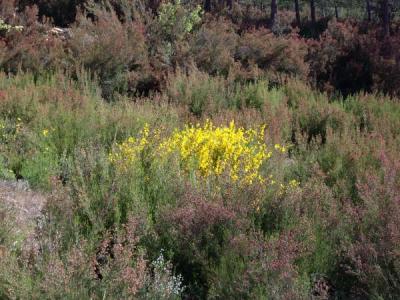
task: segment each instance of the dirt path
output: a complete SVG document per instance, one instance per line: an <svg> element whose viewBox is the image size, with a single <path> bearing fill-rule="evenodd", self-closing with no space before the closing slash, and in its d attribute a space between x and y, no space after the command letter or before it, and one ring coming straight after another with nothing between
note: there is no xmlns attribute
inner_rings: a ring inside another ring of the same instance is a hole
<svg viewBox="0 0 400 300"><path fill-rule="evenodd" d="M31 246L34 239L34 232L36 224L36 220L41 217L41 211L45 204L46 200L45 196L37 192L32 191L27 183L23 181L4 181L0 180L0 203L1 207L11 213L13 217L12 228L14 234L23 238L27 244Z"/></svg>

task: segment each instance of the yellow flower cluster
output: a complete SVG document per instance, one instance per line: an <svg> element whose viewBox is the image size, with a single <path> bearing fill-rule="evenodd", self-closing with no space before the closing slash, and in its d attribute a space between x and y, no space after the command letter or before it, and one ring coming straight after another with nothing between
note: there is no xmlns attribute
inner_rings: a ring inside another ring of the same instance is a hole
<svg viewBox="0 0 400 300"><path fill-rule="evenodd" d="M9 122L6 123L6 121L0 119L0 140L2 140L10 142L16 138L18 134L22 132L24 125L21 118L17 116L15 123Z"/></svg>
<svg viewBox="0 0 400 300"><path fill-rule="evenodd" d="M264 137L265 125L254 129L245 129L241 127L237 127L233 121L227 126L214 126L210 120L203 125L187 126L181 130L177 130L172 134L162 139L160 137L160 130L150 131L147 123L137 138L131 136L121 143L116 144L108 159L121 171L128 171L139 160L143 158L143 154L160 164L171 162L173 157L177 158L180 168L188 172L193 172L197 178L218 178L222 175L239 184L250 185L254 183L262 183L275 184L274 180L261 172L262 165L269 160L274 151L286 152L286 148L278 144L269 147L265 144ZM295 186L294 180L290 185ZM47 134L44 130L43 135Z"/></svg>
<svg viewBox="0 0 400 300"><path fill-rule="evenodd" d="M251 184L255 181L263 182L264 180L260 173L260 169L263 163L267 161L271 156L272 152L268 150L264 141L264 134L265 126L262 126L256 130L239 128L232 121L228 127L216 127L208 120L204 126L187 126L181 131L177 131L160 145L160 151L164 156L173 153L177 153L180 158L181 164L186 171L194 170L203 177L218 176L224 173L229 175L232 180L247 184Z"/></svg>
<svg viewBox="0 0 400 300"><path fill-rule="evenodd" d="M288 185L289 187L289 188L293 189L297 188L300 184L297 180L293 179L294 180L290 180Z"/></svg>
<svg viewBox="0 0 400 300"><path fill-rule="evenodd" d="M286 151L286 147L279 144L275 144L275 147L274 145L275 150L280 151L280 152L285 153Z"/></svg>
<svg viewBox="0 0 400 300"><path fill-rule="evenodd" d="M7 137L6 131L6 127L5 123L1 120L0 121L0 140L2 143L3 139L5 141Z"/></svg>
<svg viewBox="0 0 400 300"><path fill-rule="evenodd" d="M21 118L18 117L17 120L15 127L15 131L17 134L20 133L23 125Z"/></svg>
<svg viewBox="0 0 400 300"><path fill-rule="evenodd" d="M43 129L42 131L42 135L45 137L47 137L49 133L49 130L47 129Z"/></svg>
<svg viewBox="0 0 400 300"><path fill-rule="evenodd" d="M149 143L149 127L146 123L140 134L140 138L130 137L121 143L116 145L115 149L109 154L109 158L110 162L116 164L119 169L124 170L128 170L137 159L138 157Z"/></svg>

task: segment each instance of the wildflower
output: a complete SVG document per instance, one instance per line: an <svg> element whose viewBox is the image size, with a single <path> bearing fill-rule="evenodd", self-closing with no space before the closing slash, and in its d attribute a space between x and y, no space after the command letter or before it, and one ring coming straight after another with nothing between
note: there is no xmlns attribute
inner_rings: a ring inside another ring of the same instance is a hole
<svg viewBox="0 0 400 300"><path fill-rule="evenodd" d="M296 180L294 179L289 182L289 186L290 188L294 188L298 187L300 183Z"/></svg>
<svg viewBox="0 0 400 300"><path fill-rule="evenodd" d="M18 134L21 130L23 124L22 123L21 117L20 119L18 116L17 121L15 127L16 134L17 132Z"/></svg>
<svg viewBox="0 0 400 300"><path fill-rule="evenodd" d="M115 145L114 149L109 155L109 160L120 170L128 170L136 162L151 150L152 160L159 163L166 161L170 162L172 156L176 156L180 169L204 179L224 176L232 181L242 185L249 185L268 182L272 185L276 183L272 176L266 177L262 173L262 167L271 157L273 152L268 148L264 141L265 124L255 129L245 129L241 127L237 127L232 120L228 126L215 126L208 119L204 125L187 125L181 130L175 130L173 134L161 140L160 135L160 128L150 132L149 127L146 123L138 137L129 137L121 143ZM278 144L274 147L282 152L287 151L285 147Z"/></svg>
<svg viewBox="0 0 400 300"><path fill-rule="evenodd" d="M116 145L115 150L109 154L109 161L116 164L120 170L127 170L133 163L137 161L139 154L143 152L143 151L149 143L149 127L146 123L144 127L140 133L141 137L137 139L134 137L128 137L125 141L121 143Z"/></svg>
<svg viewBox="0 0 400 300"><path fill-rule="evenodd" d="M195 126L186 126L184 130L175 132L170 138L165 140L160 146L160 151L163 155L167 155L171 153L177 153L180 158L183 168L188 171L192 170L198 173L202 177L219 176L226 172L232 181L239 181L246 184L252 184L257 181L263 183L263 177L259 174L261 166L269 159L272 154L267 148L264 142L264 134L265 126L261 126L259 130L238 128L232 120L228 127L215 127L208 119L203 127L198 124Z"/></svg>
<svg viewBox="0 0 400 300"><path fill-rule="evenodd" d="M275 147L274 145L275 150L280 151L280 152L285 153L286 151L286 147L279 144L275 144Z"/></svg>
<svg viewBox="0 0 400 300"><path fill-rule="evenodd" d="M42 134L44 137L47 137L49 133L49 130L47 129L43 129Z"/></svg>

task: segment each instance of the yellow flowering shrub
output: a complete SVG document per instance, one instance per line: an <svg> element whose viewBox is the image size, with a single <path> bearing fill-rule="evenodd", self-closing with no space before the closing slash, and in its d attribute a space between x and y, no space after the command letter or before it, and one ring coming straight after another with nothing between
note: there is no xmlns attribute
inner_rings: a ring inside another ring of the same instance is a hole
<svg viewBox="0 0 400 300"><path fill-rule="evenodd" d="M42 135L45 137L47 137L49 133L49 130L47 129L43 129L42 131Z"/></svg>
<svg viewBox="0 0 400 300"><path fill-rule="evenodd" d="M109 154L109 160L116 165L118 169L127 171L138 158L145 148L149 143L149 127L146 123L140 134L139 138L130 137L121 143L116 145L115 149Z"/></svg>
<svg viewBox="0 0 400 300"><path fill-rule="evenodd" d="M244 129L235 125L233 120L228 127L216 127L208 120L204 126L186 126L182 131L177 131L160 145L160 151L164 156L174 152L178 154L183 168L188 171L193 170L197 172L201 177L218 176L224 173L228 175L234 181L239 181L242 183L251 184L255 181L263 182L264 180L260 173L260 169L263 163L271 157L272 153L267 147L264 141L264 132L265 126L256 129Z"/></svg>
<svg viewBox="0 0 400 300"><path fill-rule="evenodd" d="M247 129L237 127L233 121L227 126L214 126L210 120L203 125L187 126L182 130L177 130L171 135L161 140L159 136L160 132L156 131L151 134L147 123L137 138L131 136L121 143L117 144L109 155L109 160L120 170L127 171L137 161L141 158L140 154L145 150L146 154L151 155L152 161L165 162L171 162L174 155L178 158L179 167L188 172L193 172L199 178L217 178L224 175L234 182L247 185L255 183L273 183L272 179L261 174L261 166L271 158L273 151L286 152L286 147L277 144L268 148L264 140L265 126Z"/></svg>

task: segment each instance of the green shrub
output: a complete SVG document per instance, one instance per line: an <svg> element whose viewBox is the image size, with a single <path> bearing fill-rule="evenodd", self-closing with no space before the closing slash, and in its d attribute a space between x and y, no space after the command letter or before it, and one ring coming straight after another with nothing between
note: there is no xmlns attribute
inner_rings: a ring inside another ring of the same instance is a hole
<svg viewBox="0 0 400 300"><path fill-rule="evenodd" d="M268 100L276 101L275 96L268 89L268 83L262 80L252 83L236 83L219 76L213 77L196 69L192 69L188 74L178 71L169 81L167 88L168 96L172 102L186 106L192 114L199 117L203 115L214 114L224 110L240 110L246 108L250 108L262 111L265 105ZM274 107L278 103L270 103Z"/></svg>
<svg viewBox="0 0 400 300"><path fill-rule="evenodd" d="M258 30L244 33L239 42L235 55L250 75L260 73L258 76L263 75L273 81L281 83L284 76L295 77L302 79L308 77L308 67L304 60L307 53L307 48L305 42L300 38L294 35L288 37L284 36L277 37L272 33L266 30Z"/></svg>
<svg viewBox="0 0 400 300"><path fill-rule="evenodd" d="M162 29L164 37L167 40L172 41L176 39L181 39L184 35L192 32L193 28L201 22L202 10L201 6L197 5L194 9L191 10L186 8L181 4L180 0L179 0L174 3L162 3L159 9L158 21Z"/></svg>
<svg viewBox="0 0 400 300"><path fill-rule="evenodd" d="M234 29L234 25L222 19L205 23L204 23L200 29L194 34L190 42L190 53L199 69L213 75L222 75L226 76L238 68L238 65L234 59L235 50L237 46L239 36L236 33Z"/></svg>
<svg viewBox="0 0 400 300"><path fill-rule="evenodd" d="M82 66L87 70L91 71L93 75L97 76L105 98L111 99L115 93L123 94L129 91L134 92L147 65L147 53L143 29L141 24L130 21L123 23L119 20L115 12L102 9L98 7L94 7L93 12L96 16L96 21L91 20L84 15L80 14L77 21L71 29L72 38L68 40L68 47L71 53L71 57L75 65ZM129 79L134 80L129 83Z"/></svg>

